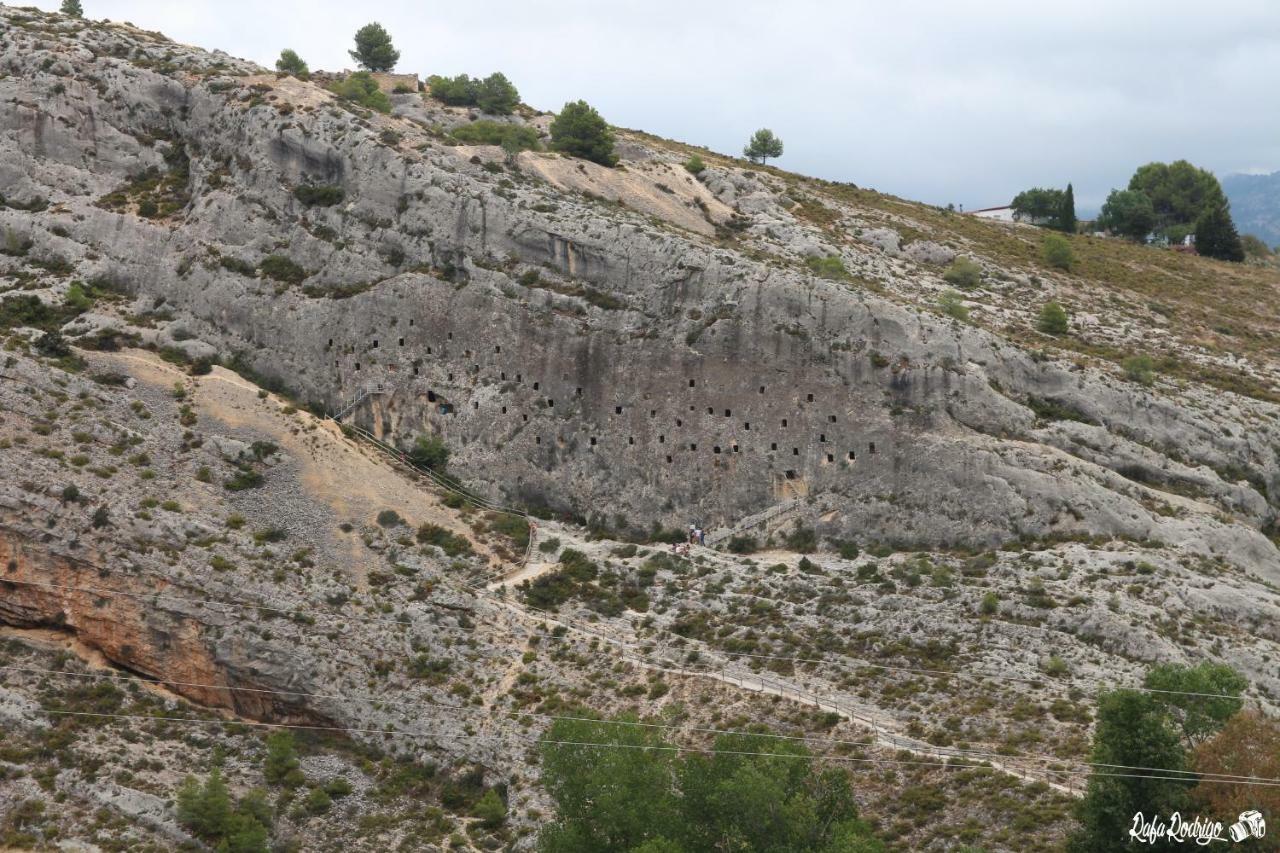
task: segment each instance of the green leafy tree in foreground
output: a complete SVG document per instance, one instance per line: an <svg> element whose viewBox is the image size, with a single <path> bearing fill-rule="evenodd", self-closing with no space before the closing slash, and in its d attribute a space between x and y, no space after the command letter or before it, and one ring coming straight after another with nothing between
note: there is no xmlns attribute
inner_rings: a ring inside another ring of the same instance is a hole
<svg viewBox="0 0 1280 853"><path fill-rule="evenodd" d="M1095 772L1089 780L1085 796L1077 808L1080 827L1069 840L1068 849L1071 853L1103 853L1132 850L1128 833L1136 812L1167 817L1175 811L1186 809L1191 781L1139 778L1143 774L1119 775L1122 771ZM1154 695L1131 690L1116 690L1100 697L1091 761L1100 764L1163 768L1171 770L1187 770L1186 756L1162 703ZM1159 851L1178 849L1175 845L1158 845L1142 849Z"/></svg>
<svg viewBox="0 0 1280 853"><path fill-rule="evenodd" d="M743 153L749 160L763 164L770 158L777 158L782 156L784 149L783 142L769 128L761 128L754 133L745 147Z"/></svg>
<svg viewBox="0 0 1280 853"><path fill-rule="evenodd" d="M1098 224L1102 227L1134 240L1141 240L1152 231L1156 223L1155 212L1150 199L1143 193L1133 190L1112 190L1099 213Z"/></svg>
<svg viewBox="0 0 1280 853"><path fill-rule="evenodd" d="M1206 661L1194 666L1167 664L1156 666L1148 672L1144 685L1166 708L1175 726L1180 732L1187 747L1193 749L1220 731L1227 721L1242 709L1244 703L1239 697L1248 682L1230 666Z"/></svg>
<svg viewBox="0 0 1280 853"><path fill-rule="evenodd" d="M390 35L380 23L372 22L360 28L355 35L356 50L349 51L349 55L364 69L373 72L390 72L401 57L399 51L394 48Z"/></svg>
<svg viewBox="0 0 1280 853"><path fill-rule="evenodd" d="M60 9L61 13L68 16L78 18L83 17L83 8L80 0L63 0Z"/></svg>
<svg viewBox="0 0 1280 853"><path fill-rule="evenodd" d="M281 51L280 57L276 62L277 71L306 80L309 76L309 66L293 49L286 48Z"/></svg>
<svg viewBox="0 0 1280 853"><path fill-rule="evenodd" d="M544 779L557 805L557 820L542 831L539 848L546 853L592 853L604 850L632 853L692 853L705 850L816 851L824 853L876 853L884 849L859 819L846 772L839 770L816 771L807 750L798 743L747 734L724 735L715 741L716 754L681 756L652 729L585 721L560 721L553 725L547 739L568 744L544 743ZM608 744L613 748L599 748L589 744Z"/></svg>
<svg viewBox="0 0 1280 853"><path fill-rule="evenodd" d="M1245 260L1244 247L1225 203L1214 204L1201 215L1195 225L1195 243L1197 252L1204 256L1237 263Z"/></svg>
<svg viewBox="0 0 1280 853"><path fill-rule="evenodd" d="M615 139L612 130L596 110L584 101L566 103L549 128L553 149L611 167L617 163L617 157L614 152Z"/></svg>

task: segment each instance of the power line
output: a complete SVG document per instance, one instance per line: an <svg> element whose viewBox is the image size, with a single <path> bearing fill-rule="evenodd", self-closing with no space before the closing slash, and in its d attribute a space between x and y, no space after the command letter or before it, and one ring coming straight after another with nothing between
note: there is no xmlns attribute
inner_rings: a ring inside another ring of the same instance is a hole
<svg viewBox="0 0 1280 853"><path fill-rule="evenodd" d="M191 687L215 690L240 691L259 694L329 699L362 699L395 707L428 707L457 712L484 713L483 709L472 706L443 703L425 699L413 701L380 699L359 693L327 694L238 687L223 685L141 678L111 673L79 673L36 667L13 665L0 665L1 670L77 678L99 678L117 681ZM742 736L835 746L878 747L887 745L876 740L862 741L734 730L623 720L610 720L571 715L558 715L535 712L511 711L515 715L552 721L576 722L648 729L686 731L704 734ZM1062 760L1084 767L1214 776L1222 779L1250 780L1280 783L1280 779L1239 774L1205 773L1190 770L1093 762L1034 755L1006 756L999 753L928 745L927 751L935 751L976 760L986 758L1054 762Z"/></svg>
<svg viewBox="0 0 1280 853"><path fill-rule="evenodd" d="M294 724L233 720L60 710L42 710L50 714L91 718L200 725L228 725L295 730L337 731L361 734L383 734L402 737L421 737L412 733L393 729L371 729L305 724ZM813 755L666 745L642 745L538 739L535 743L542 745L619 749L633 749L714 755L755 756L759 757L813 759ZM948 761L934 761L825 755L816 757L823 761L883 765L931 766L947 769L990 769L997 773L1002 771L980 763L956 763ZM1263 787L1280 787L1280 780L1251 781L1207 778L1196 779L1149 774L1095 773L1094 776L1159 780L1163 781L1223 783ZM1044 774L1059 777L1072 777L1080 774L1064 770L1044 770ZM451 740L483 740L477 736L451 736Z"/></svg>

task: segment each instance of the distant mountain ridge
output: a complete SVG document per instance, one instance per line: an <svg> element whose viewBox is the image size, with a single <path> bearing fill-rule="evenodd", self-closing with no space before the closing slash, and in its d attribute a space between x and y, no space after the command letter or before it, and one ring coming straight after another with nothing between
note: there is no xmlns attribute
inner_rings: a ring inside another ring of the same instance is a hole
<svg viewBox="0 0 1280 853"><path fill-rule="evenodd" d="M1232 215L1239 231L1243 234L1252 234L1271 246L1280 245L1280 171L1262 175L1242 174L1228 175L1220 181L1230 203Z"/></svg>

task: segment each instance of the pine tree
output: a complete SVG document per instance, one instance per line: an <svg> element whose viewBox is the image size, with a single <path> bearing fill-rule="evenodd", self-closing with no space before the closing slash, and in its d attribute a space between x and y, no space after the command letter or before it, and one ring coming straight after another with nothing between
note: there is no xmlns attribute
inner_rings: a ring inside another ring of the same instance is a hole
<svg viewBox="0 0 1280 853"><path fill-rule="evenodd" d="M580 100L565 105L550 126L549 130L553 149L610 167L618 163L614 151L614 136L610 127L594 108Z"/></svg>
<svg viewBox="0 0 1280 853"><path fill-rule="evenodd" d="M281 51L280 57L276 62L277 71L306 80L309 76L309 69L307 63L292 49L286 48Z"/></svg>
<svg viewBox="0 0 1280 853"><path fill-rule="evenodd" d="M1233 262L1242 262L1245 257L1243 246L1225 203L1218 203L1207 209L1197 220L1195 230L1196 249L1200 255Z"/></svg>
<svg viewBox="0 0 1280 853"><path fill-rule="evenodd" d="M79 18L83 17L83 8L80 0L63 0L60 10L62 14L72 17Z"/></svg>
<svg viewBox="0 0 1280 853"><path fill-rule="evenodd" d="M776 158L782 156L784 150L782 141L769 128L761 128L755 132L744 149L744 154L749 160L763 164L771 157Z"/></svg>
<svg viewBox="0 0 1280 853"><path fill-rule="evenodd" d="M400 57L400 53L393 46L390 35L378 22L372 22L359 29L355 35L356 49L348 53L362 68L372 72L390 72Z"/></svg>
<svg viewBox="0 0 1280 853"><path fill-rule="evenodd" d="M515 86L501 72L496 72L481 80L477 87L476 98L476 105L485 113L507 115L511 114L519 103L519 93Z"/></svg>
<svg viewBox="0 0 1280 853"><path fill-rule="evenodd" d="M1076 233L1077 219L1075 211L1073 185L1069 183L1061 201L1061 205L1056 218L1056 226L1059 230L1069 233Z"/></svg>

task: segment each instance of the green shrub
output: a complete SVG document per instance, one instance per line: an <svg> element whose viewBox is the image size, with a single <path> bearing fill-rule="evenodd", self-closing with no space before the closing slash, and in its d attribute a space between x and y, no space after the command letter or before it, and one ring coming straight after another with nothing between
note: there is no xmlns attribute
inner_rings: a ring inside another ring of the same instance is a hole
<svg viewBox="0 0 1280 853"><path fill-rule="evenodd" d="M431 435L423 435L418 437L408 454L409 459L416 465L438 472L445 472L450 452L448 448L439 436Z"/></svg>
<svg viewBox="0 0 1280 853"><path fill-rule="evenodd" d="M618 159L614 151L615 138L612 130L596 110L583 100L565 104L550 126L550 134L553 148L566 154L586 159L608 167L616 165Z"/></svg>
<svg viewBox="0 0 1280 853"><path fill-rule="evenodd" d="M1045 235L1042 247L1042 259L1048 266L1068 272L1073 266L1076 259L1070 243L1062 234L1051 233Z"/></svg>
<svg viewBox="0 0 1280 853"><path fill-rule="evenodd" d="M482 796L473 808L473 814L480 819L481 825L488 829L495 829L505 822L507 814L507 807L496 790L491 788Z"/></svg>
<svg viewBox="0 0 1280 853"><path fill-rule="evenodd" d="M1122 366L1126 377L1131 381L1148 386L1153 385L1155 374L1155 361L1148 355L1134 355L1124 359Z"/></svg>
<svg viewBox="0 0 1280 853"><path fill-rule="evenodd" d="M938 304L943 313L957 320L968 321L970 314L968 307L964 304L962 294L954 290L947 290L939 297Z"/></svg>
<svg viewBox="0 0 1280 853"><path fill-rule="evenodd" d="M248 262L236 257L224 255L219 260L220 265L224 268L241 275L248 277L256 277L256 270L254 266Z"/></svg>
<svg viewBox="0 0 1280 853"><path fill-rule="evenodd" d="M342 202L345 195L344 191L341 187L333 185L300 185L294 189L294 196L306 206L332 206Z"/></svg>
<svg viewBox="0 0 1280 853"><path fill-rule="evenodd" d="M731 553L740 554L747 554L754 553L758 548L758 543L755 538L747 535L734 535L728 541L727 548Z"/></svg>
<svg viewBox="0 0 1280 853"><path fill-rule="evenodd" d="M538 549L539 551L545 553L554 553L561 547L561 540L557 537L553 537L539 542Z"/></svg>
<svg viewBox="0 0 1280 853"><path fill-rule="evenodd" d="M266 742L267 750L263 768L264 776L269 784L296 787L293 783L297 780L296 774L300 767L293 735L288 731L280 731L269 735Z"/></svg>
<svg viewBox="0 0 1280 853"><path fill-rule="evenodd" d="M270 255L263 259L259 265L260 271L269 278L285 283L293 284L300 283L308 277L308 273L288 257L281 255Z"/></svg>
<svg viewBox="0 0 1280 853"><path fill-rule="evenodd" d="M943 274L944 281L956 287L967 290L975 287L981 282L982 270L975 262L966 257L958 256Z"/></svg>
<svg viewBox="0 0 1280 853"><path fill-rule="evenodd" d="M693 175L700 175L706 168L706 164L698 154L694 154L684 163L684 168Z"/></svg>
<svg viewBox="0 0 1280 853"><path fill-rule="evenodd" d="M446 77L439 75L429 75L426 81L429 93L432 97L446 104L456 106L472 106L477 104L480 81L471 79L468 74L460 74L454 77Z"/></svg>
<svg viewBox="0 0 1280 853"><path fill-rule="evenodd" d="M479 120L453 129L450 134L455 140L468 144L501 146L507 150L538 150L541 146L538 133L534 128L513 124L488 120Z"/></svg>
<svg viewBox="0 0 1280 853"><path fill-rule="evenodd" d="M797 522L793 530L784 537L784 543L788 549L803 554L811 553L816 550L817 544L816 531Z"/></svg>
<svg viewBox="0 0 1280 853"><path fill-rule="evenodd" d="M382 113L389 113L391 109L390 99L381 91L370 73L366 71L358 71L341 80L333 83L330 89L340 98Z"/></svg>
<svg viewBox="0 0 1280 853"><path fill-rule="evenodd" d="M377 514L377 523L384 528L390 528L404 525L404 520L394 509L384 509Z"/></svg>
<svg viewBox="0 0 1280 853"><path fill-rule="evenodd" d="M429 523L424 523L419 528L416 534L418 543L433 545L442 549L446 555L451 557L471 553L472 547L467 539L451 532L441 526Z"/></svg>
<svg viewBox="0 0 1280 853"><path fill-rule="evenodd" d="M805 261L807 267L816 275L822 278L834 280L844 280L849 278L849 274L842 259L835 255L820 257L808 257Z"/></svg>
<svg viewBox="0 0 1280 853"><path fill-rule="evenodd" d="M240 491L260 487L264 481L263 475L251 467L245 466L238 469L232 477L224 482L224 488L230 491Z"/></svg>
<svg viewBox="0 0 1280 853"><path fill-rule="evenodd" d="M989 591L982 597L979 608L981 614L987 616L995 615L998 611L999 607L999 597L995 592Z"/></svg>
<svg viewBox="0 0 1280 853"><path fill-rule="evenodd" d="M1043 306L1037 320L1037 329L1044 333L1056 336L1066 334L1069 328L1069 317L1064 307L1057 302L1051 301Z"/></svg>

